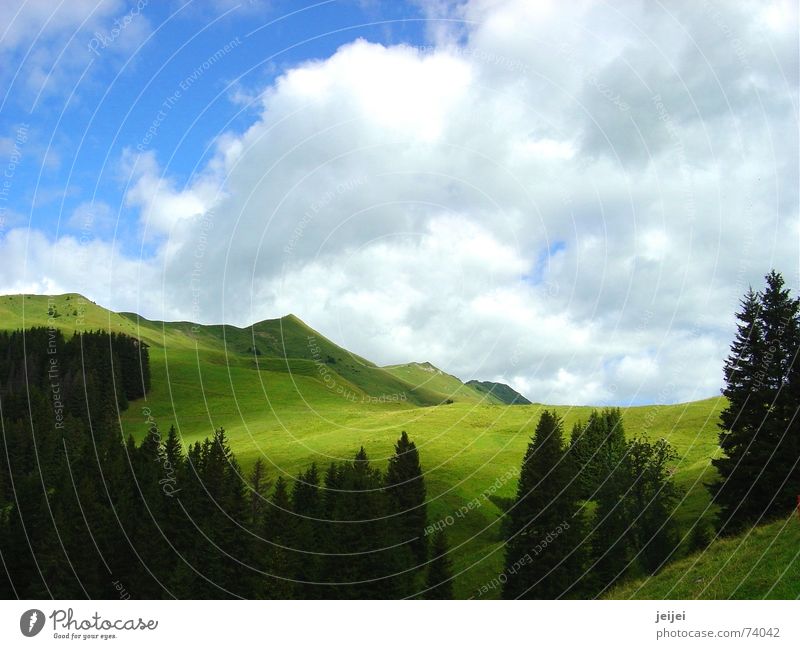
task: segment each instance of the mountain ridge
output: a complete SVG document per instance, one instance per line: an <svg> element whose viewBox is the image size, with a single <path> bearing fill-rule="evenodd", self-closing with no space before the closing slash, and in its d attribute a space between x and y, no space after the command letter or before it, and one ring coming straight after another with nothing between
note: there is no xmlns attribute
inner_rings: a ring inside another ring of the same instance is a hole
<svg viewBox="0 0 800 649"><path fill-rule="evenodd" d="M427 362L381 366L346 349L314 329L294 313L262 320L243 327L227 324L201 324L186 320L154 320L130 311L113 312L77 292L51 295L17 294L0 296L0 329L28 328L38 326L54 326L68 333L100 329L119 332L138 337L153 347L203 350L208 361L241 363L245 358L253 368L313 376L350 400L379 399L425 406L461 401L499 405L522 402L505 400L504 395L517 393L507 385L496 391L476 389Z"/></svg>

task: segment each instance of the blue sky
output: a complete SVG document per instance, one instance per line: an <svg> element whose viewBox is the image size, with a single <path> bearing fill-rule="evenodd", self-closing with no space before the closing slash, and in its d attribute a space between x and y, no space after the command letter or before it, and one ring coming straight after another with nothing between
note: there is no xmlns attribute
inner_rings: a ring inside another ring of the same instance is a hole
<svg viewBox="0 0 800 649"><path fill-rule="evenodd" d="M5 0L0 32L0 293L82 292L104 306L160 319L243 325L292 312L348 349L382 364L427 360L463 379L504 380L535 401L550 403L627 403L684 401L718 394L739 297L776 267L795 291L800 284L798 8L793 0L573 2L554 0L337 0L332 2L128 0Z"/></svg>
<svg viewBox="0 0 800 649"><path fill-rule="evenodd" d="M136 213L124 205L125 174L120 164L125 149L153 150L164 171L179 182L186 182L211 158L213 141L221 132L245 130L256 117L238 97L263 91L283 71L297 62L328 57L340 46L359 37L382 43L424 43L427 26L418 4L337 0L303 3L287 1L242 3L179 2L113 3L105 15L83 27L68 25L30 48L18 47L4 62L0 76L7 90L0 111L0 134L16 143L19 129L27 125L21 163L17 165L7 203L7 226L29 224L55 238L62 232L81 232L80 220L68 222L79 205L95 201L111 207L115 222L92 228L91 236L107 235L116 226L120 245L130 249L143 243L136 236ZM75 66L43 65L35 76L42 81L31 81L32 60L39 49L49 49L64 61L76 54ZM215 59L215 53L227 45L230 51ZM59 21L58 12L47 17Z"/></svg>

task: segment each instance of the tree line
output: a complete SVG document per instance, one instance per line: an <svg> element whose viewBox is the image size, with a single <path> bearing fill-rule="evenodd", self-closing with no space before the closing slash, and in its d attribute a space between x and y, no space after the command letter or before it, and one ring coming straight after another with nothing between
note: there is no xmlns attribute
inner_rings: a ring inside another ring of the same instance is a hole
<svg viewBox="0 0 800 649"><path fill-rule="evenodd" d="M0 334L0 396L4 457L0 465L0 598L114 598L120 591L133 598L355 598L452 597L452 581L445 537L426 538L426 491L417 448L403 431L384 473L372 465L362 447L351 461L331 463L323 472L314 464L291 480L282 476L272 483L261 460L245 475L232 451L224 428L184 449L174 426L164 434L149 416L147 433L139 443L122 435L118 413L149 389L149 361L146 345L128 336L98 332L79 334L68 340L58 330L46 328Z"/></svg>
<svg viewBox="0 0 800 649"><path fill-rule="evenodd" d="M618 408L592 412L587 422L574 424L569 442L565 441L563 420L553 411L543 412L524 456L515 499L507 511L504 532L506 541L505 568L500 578L504 598L544 599L597 597L622 578L656 572L674 553L681 537L672 515L681 493L672 480L671 467L677 456L666 440L651 441L645 436L626 440L621 412Z"/></svg>
<svg viewBox="0 0 800 649"><path fill-rule="evenodd" d="M682 537L672 515L682 494L671 478L675 452L665 440L651 441L644 436L627 440L618 408L592 412L587 423L574 425L569 443L564 438L563 422L556 413L544 411L524 457L516 497L508 511L503 533L506 541L504 571L500 576L504 598L596 597L622 579L657 572L674 554ZM716 526L719 534L734 534L759 523L791 515L800 505L800 311L800 299L791 296L782 276L773 270L766 277L763 291L748 290L737 313L737 330L724 370L726 404L719 421L721 457L712 459L719 477L707 486L717 509ZM703 520L695 522L689 540L689 550L701 550L711 541Z"/></svg>

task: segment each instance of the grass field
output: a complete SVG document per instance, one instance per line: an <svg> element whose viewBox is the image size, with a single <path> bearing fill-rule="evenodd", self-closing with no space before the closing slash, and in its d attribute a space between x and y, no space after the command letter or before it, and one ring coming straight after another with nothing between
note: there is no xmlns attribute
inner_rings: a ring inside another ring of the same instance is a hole
<svg viewBox="0 0 800 649"><path fill-rule="evenodd" d="M788 519L761 526L737 537L717 540L704 551L672 563L656 576L622 585L611 592L608 597L618 599L800 599L800 520L794 515Z"/></svg>
<svg viewBox="0 0 800 649"><path fill-rule="evenodd" d="M401 430L406 430L418 445L428 487L430 523L445 520L455 557L456 595L469 598L503 569L502 544L499 539L500 501L514 495L519 464L543 406L539 404L505 406L428 365L415 363L383 369L342 349L292 316L263 322L248 328L153 322L131 314L115 314L74 294L61 296L0 296L0 324L5 329L48 325L48 308L61 314L50 322L66 332L82 329L104 329L138 336L150 345L152 388L147 399L132 403L120 416L125 432L139 438L146 432L146 412L165 430L175 423L186 445L210 435L215 427L224 426L245 471L259 457L264 459L273 478L281 474L290 478L313 461L324 465L334 460L349 459L362 444L374 462L383 467ZM717 451L717 422L724 400L713 398L685 404L640 406L623 411L627 434L667 438L681 457L675 467L676 482L686 491L674 515L687 530L698 518L713 515L703 483L714 478L710 460ZM573 422L586 419L593 408L584 406L557 406L568 434ZM473 505L463 517L456 514L470 501ZM626 597L639 592L624 591Z"/></svg>

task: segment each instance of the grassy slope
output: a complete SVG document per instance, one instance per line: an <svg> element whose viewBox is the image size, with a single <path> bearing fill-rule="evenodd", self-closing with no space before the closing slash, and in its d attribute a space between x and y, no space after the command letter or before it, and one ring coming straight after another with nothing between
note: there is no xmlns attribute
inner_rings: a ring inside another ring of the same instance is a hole
<svg viewBox="0 0 800 649"><path fill-rule="evenodd" d="M411 401L380 403L362 401L365 395L400 389L438 401L447 396L443 384L415 388L420 382L381 369L344 351L291 317L259 323L252 328L202 327L194 334L189 323L162 323L109 312L87 301L82 325L71 315L79 296L56 296L57 311L64 313L55 323L67 332L80 328L119 330L139 336L150 344L153 387L146 401L134 402L121 416L125 431L139 438L146 432L144 409L146 405L162 429L176 423L186 445L210 434L216 426L225 426L245 470L258 456L266 460L274 477L280 474L290 477L313 461L323 464L352 456L363 443L375 463L384 467L399 432L405 428L418 444L428 486L430 522L452 516L453 523L448 529L451 545L456 547L457 595L470 597L483 583L492 579L502 568L502 545L498 539L500 509L484 496L512 497L520 462L543 405L507 406L465 402L420 408ZM687 491L675 515L685 524L709 513L707 495L702 483L711 478L709 461L716 448L716 423L723 401L712 399L687 404L630 408L624 413L627 433L665 436L682 456L676 468L676 479ZM47 324L47 297L0 297L0 327L10 329ZM331 370L333 385L323 382L317 361L290 357L308 348L307 335L316 335L323 357L330 353L337 363L324 365ZM568 430L577 419L586 419L591 407L558 407ZM287 351L278 359L264 356L276 338ZM461 518L455 515L469 501L480 503ZM359 396L354 402L336 391L340 387ZM247 353L255 337L261 356Z"/></svg>
<svg viewBox="0 0 800 649"><path fill-rule="evenodd" d="M149 330L155 329L172 332L180 331L187 341L197 341L202 345L224 351L227 361L239 364L246 363L248 367L293 374L299 372L310 376L315 374L332 391L354 401L360 401L367 396L381 400L405 401L418 405L433 405L441 402L447 397L424 386L417 386L396 377L373 363L342 348L309 327L294 315L260 322L245 328L226 325L197 326L190 323L169 323L149 321L134 314L123 314L130 320Z"/></svg>
<svg viewBox="0 0 800 649"><path fill-rule="evenodd" d="M529 400L509 386L505 384L496 382L471 380L467 384L467 386L483 394L489 395L500 402L505 404L532 405Z"/></svg>
<svg viewBox="0 0 800 649"><path fill-rule="evenodd" d="M788 519L761 526L739 536L717 540L704 551L672 563L656 576L622 585L611 592L608 598L617 599L800 599L800 520L794 515Z"/></svg>
<svg viewBox="0 0 800 649"><path fill-rule="evenodd" d="M429 363L425 362L388 366L383 368L392 375L413 385L422 387L445 395L453 401L475 403L499 404L503 402L493 395L481 392L464 383L456 377L446 373Z"/></svg>

